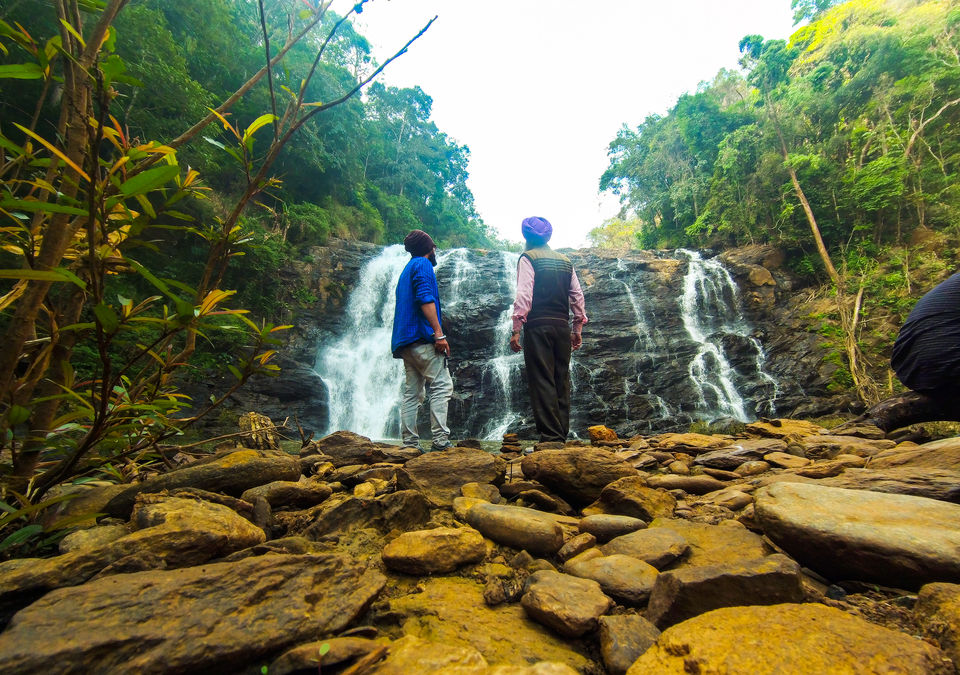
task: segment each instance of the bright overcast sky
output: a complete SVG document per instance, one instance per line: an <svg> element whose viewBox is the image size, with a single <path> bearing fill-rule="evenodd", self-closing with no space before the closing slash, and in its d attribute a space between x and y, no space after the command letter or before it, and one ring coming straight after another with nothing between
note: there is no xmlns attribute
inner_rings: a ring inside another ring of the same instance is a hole
<svg viewBox="0 0 960 675"><path fill-rule="evenodd" d="M740 37L758 33L769 39L786 38L793 32L789 0L397 0L373 0L356 20L357 30L371 41L375 57L382 63L435 15L439 17L425 35L383 73L384 84L401 87L418 85L433 98L433 119L442 132L470 148L469 183L479 215L504 238L520 241L520 220L533 214L545 217L554 225L553 247L585 247L587 232L618 212L617 199L598 194L599 178L608 165L607 148L623 123L634 129L649 114L666 112L684 92L693 92L700 81L712 79L721 67L736 68ZM348 3L333 6L343 14Z"/></svg>

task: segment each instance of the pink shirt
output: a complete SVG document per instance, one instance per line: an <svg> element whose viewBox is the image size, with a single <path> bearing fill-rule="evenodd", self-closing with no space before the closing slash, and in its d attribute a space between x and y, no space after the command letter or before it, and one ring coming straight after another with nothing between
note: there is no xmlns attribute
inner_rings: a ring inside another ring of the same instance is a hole
<svg viewBox="0 0 960 675"><path fill-rule="evenodd" d="M532 305L534 281L535 274L532 263L526 257L521 257L518 265L517 290L513 316L513 332L519 331L525 322ZM585 313L584 295L578 278L574 269L571 277L569 295L570 307L573 313L573 331L580 334L583 325L589 321Z"/></svg>

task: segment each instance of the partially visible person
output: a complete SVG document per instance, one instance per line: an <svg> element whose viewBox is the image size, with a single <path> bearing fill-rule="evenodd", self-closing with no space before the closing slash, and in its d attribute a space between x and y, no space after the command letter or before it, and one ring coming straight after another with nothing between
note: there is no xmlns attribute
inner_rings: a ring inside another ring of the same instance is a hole
<svg viewBox="0 0 960 675"><path fill-rule="evenodd" d="M523 351L530 399L540 441L565 441L569 432L570 394L569 364L572 351L582 346L582 326L587 323L582 289L572 264L567 257L552 250L547 243L552 235L552 225L543 217L530 217L522 221L521 229L526 245L518 263L517 290L513 314L513 332L509 343L514 352ZM574 315L571 328L570 315Z"/></svg>
<svg viewBox="0 0 960 675"><path fill-rule="evenodd" d="M437 280L433 269L436 265L436 247L431 237L423 230L412 230L404 240L404 248L412 255L400 276L396 290L396 300L391 348L394 358L403 359L405 376L401 409L401 433L403 447L419 447L420 439L417 428L417 419L420 407L425 398L425 388L429 395L429 402L432 440L431 451L445 450L451 446L447 417L448 405L453 389L447 361L450 354L450 346L442 328L442 315Z"/></svg>
<svg viewBox="0 0 960 675"><path fill-rule="evenodd" d="M956 399L953 404L960 409L960 273L956 273L928 292L917 302L900 330L893 349L891 365L901 382L911 390L938 399Z"/></svg>

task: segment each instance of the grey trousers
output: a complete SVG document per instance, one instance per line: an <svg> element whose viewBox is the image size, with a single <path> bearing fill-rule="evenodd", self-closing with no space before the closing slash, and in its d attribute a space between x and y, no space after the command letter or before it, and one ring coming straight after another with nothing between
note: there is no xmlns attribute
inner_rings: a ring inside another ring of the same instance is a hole
<svg viewBox="0 0 960 675"><path fill-rule="evenodd" d="M443 355L437 354L432 343L407 347L400 352L405 367L405 378L401 408L401 433L403 446L419 446L419 437L417 426L417 418L420 406L425 398L425 388L429 394L429 400L432 440L435 447L443 447L449 445L450 430L447 426L448 403L453 391L453 383Z"/></svg>

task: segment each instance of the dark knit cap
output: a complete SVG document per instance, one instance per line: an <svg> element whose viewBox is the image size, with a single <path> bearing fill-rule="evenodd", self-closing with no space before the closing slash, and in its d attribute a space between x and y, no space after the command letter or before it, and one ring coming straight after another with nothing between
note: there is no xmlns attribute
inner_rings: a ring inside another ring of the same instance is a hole
<svg viewBox="0 0 960 675"><path fill-rule="evenodd" d="M415 257L427 255L436 247L431 237L424 231L417 229L412 231L404 238L404 248Z"/></svg>

